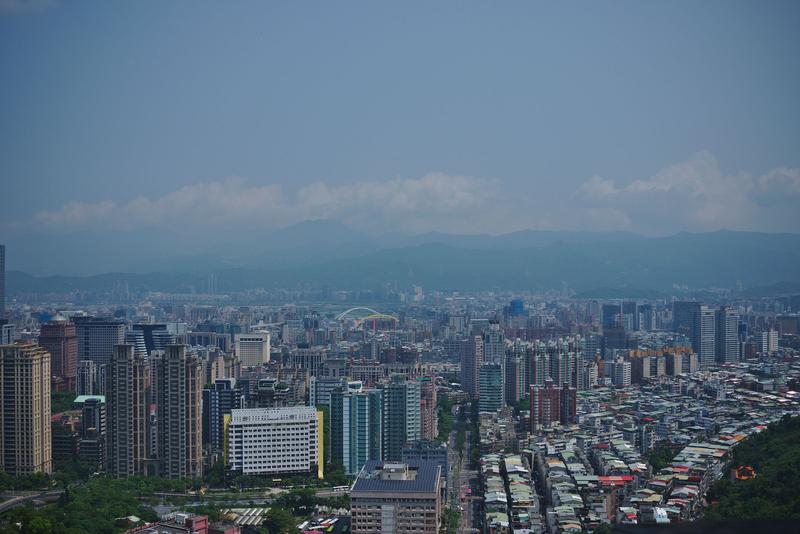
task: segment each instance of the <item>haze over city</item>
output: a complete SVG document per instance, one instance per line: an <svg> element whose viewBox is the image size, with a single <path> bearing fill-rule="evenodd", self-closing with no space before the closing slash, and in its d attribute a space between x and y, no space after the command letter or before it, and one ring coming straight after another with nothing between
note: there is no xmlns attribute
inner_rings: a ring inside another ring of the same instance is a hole
<svg viewBox="0 0 800 534"><path fill-rule="evenodd" d="M373 236L391 233L502 234L518 230L626 231L652 237L720 229L795 233L800 226L799 108L800 67L795 59L800 11L794 3L719 2L660 4L622 2L604 6L510 3L503 6L449 4L385 6L354 2L326 6L253 2L215 3L3 2L0 12L0 71L6 80L0 105L0 155L4 192L0 197L0 237L18 250L8 268L44 273L87 274L125 268L169 254L200 254L212 247L238 259L272 231L308 220L331 219ZM103 257L103 247L86 247L62 266L44 267L32 243L77 245L86 234L105 246L120 239L150 244L134 252L115 250L116 264Z"/></svg>
<svg viewBox="0 0 800 534"><path fill-rule="evenodd" d="M404 2L0 0L0 481L0 534L542 534L794 532L800 510L800 5L797 1Z"/></svg>

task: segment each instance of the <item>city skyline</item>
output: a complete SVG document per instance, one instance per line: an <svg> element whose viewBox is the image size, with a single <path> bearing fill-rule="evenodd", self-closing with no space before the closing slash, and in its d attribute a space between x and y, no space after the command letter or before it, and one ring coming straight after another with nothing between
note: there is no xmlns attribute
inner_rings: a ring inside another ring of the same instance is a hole
<svg viewBox="0 0 800 534"><path fill-rule="evenodd" d="M602 534L655 527L682 531L794 531L800 512L800 65L800 2L788 0L719 0L663 2L362 2L18 0L0 2L0 182L0 533L164 534L423 533L438 534Z"/></svg>

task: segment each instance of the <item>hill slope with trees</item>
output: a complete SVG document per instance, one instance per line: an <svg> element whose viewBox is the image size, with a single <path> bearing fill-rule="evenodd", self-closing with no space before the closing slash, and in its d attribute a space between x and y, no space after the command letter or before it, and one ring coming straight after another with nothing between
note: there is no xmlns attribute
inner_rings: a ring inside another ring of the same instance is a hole
<svg viewBox="0 0 800 534"><path fill-rule="evenodd" d="M736 467L744 465L751 466L756 470L756 478L749 480L734 480L724 479L716 483L708 493L709 501L720 501L709 508L705 518L710 521L735 521L758 520L800 519L800 417L786 417L779 422L771 425L759 434L748 439L734 450L732 467Z"/></svg>

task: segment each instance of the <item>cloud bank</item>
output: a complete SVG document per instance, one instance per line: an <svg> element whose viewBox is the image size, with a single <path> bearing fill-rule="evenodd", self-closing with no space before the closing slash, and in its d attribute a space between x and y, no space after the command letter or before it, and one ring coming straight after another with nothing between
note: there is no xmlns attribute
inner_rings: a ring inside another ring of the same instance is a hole
<svg viewBox="0 0 800 534"><path fill-rule="evenodd" d="M110 229L129 230L148 227L193 228L224 227L275 228L311 219L335 219L356 226L372 226L378 229L420 232L436 228L448 231L483 231L491 215L484 210L497 197L492 181L437 173L432 173L417 179L396 179L380 182L363 182L336 186L318 182L303 187L293 192L287 192L277 185L252 185L244 178L231 178L218 182L201 183L187 186L155 199L139 197L121 204L108 200L95 203L72 202L55 211L38 211L33 218L33 226L45 231L71 231L89 225L102 225Z"/></svg>
<svg viewBox="0 0 800 534"><path fill-rule="evenodd" d="M710 152L698 152L687 161L664 168L650 178L635 180L625 186L618 186L614 180L593 176L577 189L573 198L585 209L588 224L599 228L632 230L647 234L666 234L681 231L711 231L723 228L775 232L800 232L800 169L776 168L757 178L745 173L735 174L723 174L716 159Z"/></svg>
<svg viewBox="0 0 800 534"><path fill-rule="evenodd" d="M525 228L580 230L627 230L649 235L666 235L681 231L714 231L722 228L774 232L800 232L800 169L780 167L759 176L723 173L714 155L701 151L683 162L668 166L652 176L621 184L612 179L592 175L571 194L560 199L539 199L522 191L504 190L501 181L434 173L422 177L333 185L319 181L290 192L275 184L257 185L241 177L186 186L158 198L139 197L120 203L108 199L95 203L71 202L54 211L38 211L30 221L5 222L8 228L24 227L47 233L70 232L92 227L112 230L167 229L175 233L195 233L199 230L254 231L281 227L311 219L333 219L374 232L397 231L408 233L435 231L458 233L502 233Z"/></svg>

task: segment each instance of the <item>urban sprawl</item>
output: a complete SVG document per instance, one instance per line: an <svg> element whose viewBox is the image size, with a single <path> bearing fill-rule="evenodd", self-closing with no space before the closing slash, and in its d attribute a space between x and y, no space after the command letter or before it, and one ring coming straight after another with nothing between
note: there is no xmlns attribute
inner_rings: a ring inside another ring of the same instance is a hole
<svg viewBox="0 0 800 534"><path fill-rule="evenodd" d="M104 295L4 295L0 283L0 426L3 430L0 466L8 476L52 475L75 460L91 466L92 476L119 479L141 476L208 481L209 472L220 471L222 478L185 492L182 506L163 502L156 522L127 516L121 532L257 532L279 496L305 486L321 499L342 497L340 506L316 505L293 517L297 532L419 532L556 533L590 531L613 525L673 524L701 519L710 505L706 492L718 479L755 477L751 468L731 464L734 448L784 417L797 415L800 395L800 295L748 298L733 292L708 292L706 298L609 299L577 298L568 290L546 294L438 291L419 287L358 292L327 289L310 296L294 290L255 290L245 296L217 294L212 274L206 290L182 294L133 292L120 283ZM259 487L238 503L220 505L216 521L194 510L193 496L229 495ZM18 503L6 500L0 504L4 513Z"/></svg>

